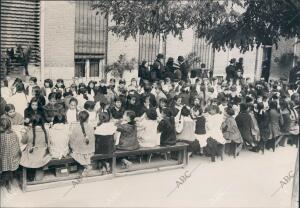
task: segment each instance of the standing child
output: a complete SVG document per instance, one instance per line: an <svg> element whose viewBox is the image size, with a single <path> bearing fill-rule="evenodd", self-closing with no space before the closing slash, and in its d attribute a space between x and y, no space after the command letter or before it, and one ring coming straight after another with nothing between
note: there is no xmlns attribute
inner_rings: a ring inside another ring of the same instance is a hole
<svg viewBox="0 0 300 208"><path fill-rule="evenodd" d="M11 182L13 178L13 171L15 171L19 166L21 154L19 143L17 136L11 129L11 123L9 119L5 118L1 118L0 121L0 167L1 177L1 181L5 181L8 190L10 193L11 187Z"/></svg>
<svg viewBox="0 0 300 208"><path fill-rule="evenodd" d="M241 151L243 142L242 137L239 130L234 117L234 111L233 109L228 107L229 108L226 108L224 113L225 119L222 124L221 127L221 131L222 129L223 136L227 143L229 143L229 154L234 154L233 149L235 145L236 149L235 151L238 155L240 151Z"/></svg>
<svg viewBox="0 0 300 208"><path fill-rule="evenodd" d="M206 128L207 130L206 120L203 114L203 111L201 107L195 106L192 110L193 116L195 120L195 135L196 139L199 143L200 147L200 153L204 153L203 152L202 146L203 147L207 145L206 140L207 142Z"/></svg>

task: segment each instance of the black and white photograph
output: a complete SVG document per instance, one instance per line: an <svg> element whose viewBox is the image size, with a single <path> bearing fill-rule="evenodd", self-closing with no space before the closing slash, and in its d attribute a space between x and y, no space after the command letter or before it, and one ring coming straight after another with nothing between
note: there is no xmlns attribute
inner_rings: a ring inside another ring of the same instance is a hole
<svg viewBox="0 0 300 208"><path fill-rule="evenodd" d="M120 208L149 207L167 208L171 207L230 208L299 208L299 147L300 105L300 0L0 0L1 99L0 104L0 207L6 208L27 207L116 207Z"/></svg>

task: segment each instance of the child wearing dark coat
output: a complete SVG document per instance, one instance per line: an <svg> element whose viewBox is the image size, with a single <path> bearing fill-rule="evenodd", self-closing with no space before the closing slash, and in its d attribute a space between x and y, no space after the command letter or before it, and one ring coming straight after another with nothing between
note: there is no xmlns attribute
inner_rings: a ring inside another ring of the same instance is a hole
<svg viewBox="0 0 300 208"><path fill-rule="evenodd" d="M170 109L166 108L163 111L162 115L163 119L159 122L157 129L158 132L161 133L160 140L160 145L162 146L171 145L175 145L176 143L176 138L175 123L173 115L172 117L172 112Z"/></svg>

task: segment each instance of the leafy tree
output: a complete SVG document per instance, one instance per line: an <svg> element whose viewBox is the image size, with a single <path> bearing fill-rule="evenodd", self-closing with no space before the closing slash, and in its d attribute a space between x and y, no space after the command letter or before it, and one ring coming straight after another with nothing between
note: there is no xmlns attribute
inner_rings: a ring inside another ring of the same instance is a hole
<svg viewBox="0 0 300 208"><path fill-rule="evenodd" d="M115 62L111 64L106 66L105 68L105 72L106 74L110 72L111 72L114 77L118 77L123 78L123 75L126 70L131 72L131 70L133 70L136 63L137 63L135 59L135 58L130 59L132 60L127 60L126 56L125 54L121 54L116 62Z"/></svg>
<svg viewBox="0 0 300 208"><path fill-rule="evenodd" d="M162 35L164 39L168 35L172 35L181 39L183 31L188 28L194 28L198 37L205 37L212 45L215 49L219 50L229 48L238 47L243 52L250 50L261 45L276 45L281 38L292 38L296 36L300 37L300 0L225 0L221 1L211 0L194 0L184 1L180 0L176 1L172 0L100 0L92 2L92 9L98 9L99 13L105 14L106 16L111 15L112 21L116 24L108 28L114 33L125 38L131 37L136 38L138 34L144 34L149 33L155 35Z"/></svg>

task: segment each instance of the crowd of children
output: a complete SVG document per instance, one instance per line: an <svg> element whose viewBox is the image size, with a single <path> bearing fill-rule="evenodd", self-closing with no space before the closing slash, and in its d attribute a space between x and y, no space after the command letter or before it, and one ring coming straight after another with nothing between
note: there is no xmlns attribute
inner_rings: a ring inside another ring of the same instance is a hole
<svg viewBox="0 0 300 208"><path fill-rule="evenodd" d="M214 77L179 80L173 80L167 77L163 80L153 82L146 79L140 80L133 78L129 84L121 78L117 84L115 79L110 79L108 84L103 80L99 82L79 83L74 82L65 87L64 80L58 79L55 84L51 79L44 80L43 86L38 86L36 77L31 77L28 84L17 78L10 87L6 79L1 82L1 117L0 121L1 141L1 166L2 177L11 178L14 171L21 165L34 171L44 166L53 158L61 159L69 155L73 158L88 171L91 167L91 157L95 154L108 153L101 144L105 141L109 142L120 150L133 150L143 147L174 145L179 141L189 144L188 151L192 154L204 155L213 157L219 155L221 146L230 146L226 151L230 154L238 153L243 145L252 151L259 152L266 143L266 148L275 148L279 142L282 146L288 138L297 137L299 132L297 106L299 102L299 85L290 86L281 80L266 82L262 80L252 82L248 79L240 79L235 82L229 80L225 81Z"/></svg>

